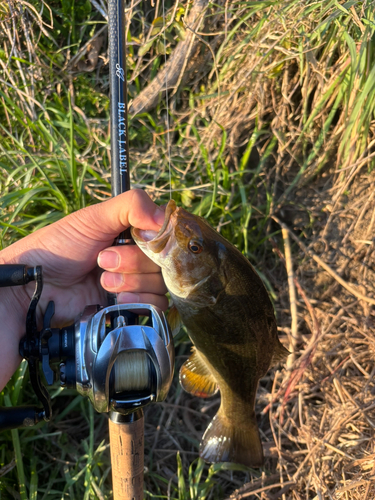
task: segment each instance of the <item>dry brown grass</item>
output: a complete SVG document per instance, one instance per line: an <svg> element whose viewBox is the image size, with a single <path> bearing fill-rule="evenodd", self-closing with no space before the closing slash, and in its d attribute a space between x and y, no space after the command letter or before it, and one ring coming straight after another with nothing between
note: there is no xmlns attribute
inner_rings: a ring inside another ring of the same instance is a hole
<svg viewBox="0 0 375 500"><path fill-rule="evenodd" d="M273 472L271 484L253 475L251 480L232 494L230 498L297 499L371 499L375 497L374 427L375 423L374 382L375 369L374 336L374 239L375 207L374 196L375 178L372 169L373 120L360 129L352 127L351 114L357 105L365 75L357 72L351 92L342 85L352 60L347 49L323 42L298 47L291 35L302 27L310 35L315 29L314 20L301 17L304 7L301 2L292 13L293 20L289 22L275 16L259 38L246 40L244 32L223 40L210 74L197 73L190 83L194 86L204 79L207 92L218 94L210 99L202 99L193 110L180 111L180 120L200 124L199 139L191 133L188 125L184 145L190 143L194 153L183 176L192 168L199 154L199 145L203 143L213 162L224 130L227 134L224 161L233 171L248 168L253 171L275 138L277 143L262 174L273 195L270 213L275 222L267 227L270 232L284 226L284 238L272 238L273 244L281 253L288 233L292 243L292 253L288 260L295 278L288 282L280 266L272 271L262 268L278 293L277 308L280 330L285 335L285 344L295 349L295 360L271 374L260 386L258 411L267 455L266 471ZM240 162L248 141L252 133L254 147L245 164ZM197 58L201 62L210 58L210 50L203 50ZM352 22L362 29L358 13L352 10ZM263 16L261 12L253 15L251 27ZM291 289L295 288L297 298L290 304ZM206 405L197 403L199 412L205 411ZM193 431L199 418L196 414L195 425L186 425ZM297 246L292 236L299 238L302 244ZM357 42L357 53L363 50ZM371 106L367 100L362 106Z"/></svg>
<svg viewBox="0 0 375 500"><path fill-rule="evenodd" d="M297 248L294 258L294 269L309 300L310 308L305 304L301 295L297 304L299 330L302 335L299 351L300 358L296 360L289 383L297 372L299 378L291 391L286 382L288 375L284 370L275 379L273 393L278 394L279 404L273 405L273 411L270 415L276 443L285 443L278 446L280 457L279 466L288 479L296 481L296 485L288 498L320 498L370 499L374 497L374 428L375 406L373 401L375 368L374 359L374 314L367 300L360 300L344 288L306 254L299 253ZM356 290L370 300L374 298L372 253L371 222L375 206L371 202L375 177L371 174L358 177L352 189L353 197L340 203L333 217L328 217L323 210L313 223L313 237L308 240L309 247L319 251L320 257ZM319 190L319 183L314 186L316 195L305 203L306 210L328 207L333 194L331 189ZM302 372L298 372L299 366L305 355L310 350L309 362ZM283 456L283 451L292 445L289 459ZM287 308L287 289L284 293L284 303ZM321 330L318 339L315 331L317 327ZM289 321L285 317L287 330Z"/></svg>

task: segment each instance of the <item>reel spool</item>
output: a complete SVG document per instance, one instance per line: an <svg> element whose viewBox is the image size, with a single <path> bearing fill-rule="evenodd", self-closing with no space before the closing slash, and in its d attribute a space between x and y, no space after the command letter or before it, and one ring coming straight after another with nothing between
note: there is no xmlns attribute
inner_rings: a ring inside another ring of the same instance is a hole
<svg viewBox="0 0 375 500"><path fill-rule="evenodd" d="M87 306L72 325L61 329L50 328L55 309L54 302L49 302L44 317L42 330L38 333L36 325L36 309L43 287L41 265L31 269L21 265L0 266L0 286L12 286L25 284L32 280L36 280L36 287L28 310L26 324L26 336L20 341L20 353L29 363L30 381L43 408L31 407L0 408L0 430L34 425L43 419L47 421L52 417L52 412L49 394L42 382L39 371L39 362L48 385L52 385L57 378L62 386L74 388L81 394L89 398L97 412L113 411L123 415L127 415L150 403L164 400L169 390L173 378L174 362L173 338L163 312L155 306L143 304L123 304L104 307L97 305Z"/></svg>

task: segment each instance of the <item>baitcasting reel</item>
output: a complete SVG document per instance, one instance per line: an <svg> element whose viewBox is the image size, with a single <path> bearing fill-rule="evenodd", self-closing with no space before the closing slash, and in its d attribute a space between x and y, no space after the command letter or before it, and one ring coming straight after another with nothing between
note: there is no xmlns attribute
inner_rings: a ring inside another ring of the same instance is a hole
<svg viewBox="0 0 375 500"><path fill-rule="evenodd" d="M88 397L98 412L107 412L111 410L126 415L152 402L161 401L165 399L173 378L174 356L173 341L171 333L163 312L154 306L143 304L123 304L104 307L97 305L87 306L72 325L60 329L51 327L51 321L55 311L54 302L49 302L44 317L42 330L38 332L36 321L36 309L42 290L42 266L28 268L22 265L2 265L0 269L0 286L23 285L35 279L36 285L26 318L26 336L20 341L20 353L28 362L31 383L43 408L29 407L0 408L0 430L34 425L43 419L49 421L52 414L49 394L42 382L39 371L39 362L48 385L52 385L58 377L62 386L74 388L81 394Z"/></svg>

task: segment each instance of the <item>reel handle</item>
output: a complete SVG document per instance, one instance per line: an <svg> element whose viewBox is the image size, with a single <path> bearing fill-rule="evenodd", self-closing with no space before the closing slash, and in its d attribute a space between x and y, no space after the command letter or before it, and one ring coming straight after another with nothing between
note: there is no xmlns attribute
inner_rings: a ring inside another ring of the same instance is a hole
<svg viewBox="0 0 375 500"><path fill-rule="evenodd" d="M42 266L28 267L22 264L5 264L0 266L0 287L8 287L24 285L32 281L36 282L35 289L28 310L26 320L26 336L20 341L21 351L23 347L25 352L19 352L28 362L31 383L39 401L43 404L43 408L32 407L28 406L14 407L0 407L0 431L23 427L27 427L32 426L44 419L47 421L51 418L51 404L49 395L41 380L38 369L39 359L39 342L36 319L36 309L43 288L42 271Z"/></svg>
<svg viewBox="0 0 375 500"><path fill-rule="evenodd" d="M17 428L34 426L35 425L44 419L45 414L43 409L37 407L29 406L21 406L19 407L1 407L0 416L0 431L10 430Z"/></svg>

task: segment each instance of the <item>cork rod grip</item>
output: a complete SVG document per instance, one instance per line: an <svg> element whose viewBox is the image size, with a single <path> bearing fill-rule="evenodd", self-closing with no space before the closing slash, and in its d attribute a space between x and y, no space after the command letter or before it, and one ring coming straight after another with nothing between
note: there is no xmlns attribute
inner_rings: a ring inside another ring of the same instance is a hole
<svg viewBox="0 0 375 500"><path fill-rule="evenodd" d="M113 500L143 500L144 449L144 419L142 410L138 410L130 415L121 415L117 413L111 413L109 423L109 428L112 470L113 492Z"/></svg>

